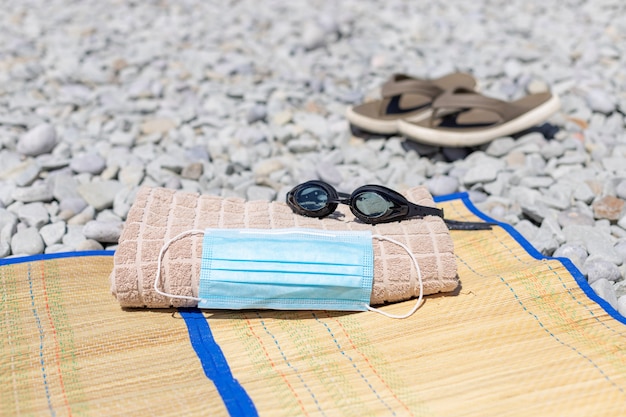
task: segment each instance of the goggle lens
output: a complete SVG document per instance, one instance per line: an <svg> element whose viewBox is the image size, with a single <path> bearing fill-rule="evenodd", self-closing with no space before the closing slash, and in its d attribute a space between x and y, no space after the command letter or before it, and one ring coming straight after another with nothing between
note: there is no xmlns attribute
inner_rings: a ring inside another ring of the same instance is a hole
<svg viewBox="0 0 626 417"><path fill-rule="evenodd" d="M329 197L327 192L321 187L314 185L310 185L312 186L304 187L297 192L294 197L297 204L302 208L306 210L313 211L317 211L321 210L327 206Z"/></svg>
<svg viewBox="0 0 626 417"><path fill-rule="evenodd" d="M358 211L364 215L373 218L377 218L386 214L390 209L394 207L394 204L377 193L373 192L365 192L360 194L353 200Z"/></svg>

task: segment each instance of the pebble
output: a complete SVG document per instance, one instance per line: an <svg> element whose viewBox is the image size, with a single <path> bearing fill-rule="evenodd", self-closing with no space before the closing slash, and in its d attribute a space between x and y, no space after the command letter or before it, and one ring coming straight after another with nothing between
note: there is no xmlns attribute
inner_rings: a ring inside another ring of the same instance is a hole
<svg viewBox="0 0 626 417"><path fill-rule="evenodd" d="M39 202L47 202L53 200L53 194L48 185L44 183L26 187L19 187L14 189L11 195L13 200L22 202L26 203Z"/></svg>
<svg viewBox="0 0 626 417"><path fill-rule="evenodd" d="M51 246L60 242L65 234L66 229L66 225L64 221L56 221L58 222L48 224L42 227L39 232L46 246Z"/></svg>
<svg viewBox="0 0 626 417"><path fill-rule="evenodd" d="M244 0L235 7L197 2L121 2L105 13L90 0L56 7L29 7L26 15L19 2L7 3L0 17L0 40L9 59L0 62L0 165L0 257L17 255L12 240L25 230L37 231L45 252L115 248L113 224L122 224L140 186L160 186L209 194L282 201L287 190L307 179L322 179L343 191L372 182L400 190L424 184L434 196L465 191L482 210L512 224L544 255L567 257L587 275L601 294L622 303L626 253L626 151L625 98L619 95L619 81L626 79L620 57L626 56L626 43L618 13L607 13L622 7L620 1L586 2L582 8L554 3L532 8L520 0L499 4L453 1L444 9L436 2L417 6L407 0L357 3L352 0L330 9L314 3L278 1L273 7L259 8L249 0ZM351 130L345 118L346 106L379 97L381 84L394 72L433 78L457 70L473 72L484 94L509 101L548 89L559 93L563 107L543 125L472 148L442 148L410 141L398 134L386 138ZM539 22L521 38L511 27L528 27L528 22ZM78 38L74 34L97 21L102 24ZM579 33L600 34L583 43L576 41ZM92 230L105 224L112 227L99 236ZM205 27L227 27L227 31L206 32ZM497 11L503 19L483 19ZM467 54L473 47L482 54ZM599 285L604 279L614 287ZM418 21L403 18L420 15ZM148 26L136 22L159 22Z"/></svg>
<svg viewBox="0 0 626 417"><path fill-rule="evenodd" d="M103 245L99 242L95 240L91 239L87 239L80 242L76 245L76 251L97 251L102 250L104 249Z"/></svg>
<svg viewBox="0 0 626 417"><path fill-rule="evenodd" d="M427 186L430 193L434 196L438 196L442 195L451 194L457 191L459 186L459 182L456 178L442 175L438 175L427 180L425 185Z"/></svg>
<svg viewBox="0 0 626 417"><path fill-rule="evenodd" d="M116 180L109 180L105 181L94 181L86 184L82 184L77 187L77 190L80 195L87 203L95 208L95 210L101 210L112 207L116 194L124 188L123 184Z"/></svg>
<svg viewBox="0 0 626 417"><path fill-rule="evenodd" d="M21 136L17 144L17 151L22 154L28 156L36 156L48 153L54 149L57 139L55 127L48 123L38 125Z"/></svg>
<svg viewBox="0 0 626 417"><path fill-rule="evenodd" d="M22 205L19 209L17 214L20 221L28 227L33 227L38 229L48 223L50 218L49 214L46 208L43 203L39 202L35 202Z"/></svg>
<svg viewBox="0 0 626 417"><path fill-rule="evenodd" d="M73 158L69 166L73 171L79 174L82 173L88 173L94 175L98 175L102 173L107 167L105 159L100 156L99 154L89 153L84 155Z"/></svg>
<svg viewBox="0 0 626 417"><path fill-rule="evenodd" d="M82 232L84 236L88 239L94 240L101 243L117 243L123 227L123 222L117 222L107 221L109 222L93 220L86 223Z"/></svg>
<svg viewBox="0 0 626 417"><path fill-rule="evenodd" d="M605 279L613 282L619 280L621 276L621 273L619 269L614 263L595 257L589 257L585 262L582 269L587 277L587 279L590 284L600 279Z"/></svg>
<svg viewBox="0 0 626 417"><path fill-rule="evenodd" d="M590 284L592 289L603 299L608 302L610 306L617 310L618 306L617 299L612 283L608 280L604 278L601 278L596 281Z"/></svg>
<svg viewBox="0 0 626 417"><path fill-rule="evenodd" d="M18 255L30 255L39 254L44 252L45 244L36 227L29 227L18 231L11 239L11 249L13 254Z"/></svg>
<svg viewBox="0 0 626 417"><path fill-rule="evenodd" d="M610 220L615 221L619 220L624 209L625 201L619 198L612 196L608 195L594 202L592 206L594 215L597 219L606 219Z"/></svg>
<svg viewBox="0 0 626 417"><path fill-rule="evenodd" d="M141 124L140 129L143 134L147 135L156 134L160 134L168 132L176 126L174 120L167 118L156 118L148 120Z"/></svg>

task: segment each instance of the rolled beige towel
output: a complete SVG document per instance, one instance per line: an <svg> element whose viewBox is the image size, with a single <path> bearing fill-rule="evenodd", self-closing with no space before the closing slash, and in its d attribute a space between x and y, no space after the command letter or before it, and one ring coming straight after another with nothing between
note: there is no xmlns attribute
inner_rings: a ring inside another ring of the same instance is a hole
<svg viewBox="0 0 626 417"><path fill-rule="evenodd" d="M441 218L432 216L370 226L357 220L346 205L340 205L332 216L320 219L296 215L284 202L250 201L157 188L143 187L139 191L127 217L114 258L114 268L111 275L111 291L122 307L139 307L160 308L197 306L196 301L164 297L155 292L154 287L159 253L164 243L181 233L193 229L220 228L251 228L266 229L298 227L331 230L367 230L391 238L408 246L418 262L422 277L424 295L453 291L458 285L457 269L452 240L448 229ZM410 258L403 248L389 241L374 239L374 276L370 304L376 305L407 300L419 296L418 276ZM196 235L174 241L163 256L161 286L166 293L198 297L202 249L202 235ZM434 207L434 201L425 187L414 187L405 194L408 199L417 204Z"/></svg>

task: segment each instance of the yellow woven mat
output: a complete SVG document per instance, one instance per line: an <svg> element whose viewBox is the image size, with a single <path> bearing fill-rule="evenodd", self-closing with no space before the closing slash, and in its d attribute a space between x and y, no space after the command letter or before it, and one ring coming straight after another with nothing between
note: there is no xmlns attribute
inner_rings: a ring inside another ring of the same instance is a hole
<svg viewBox="0 0 626 417"><path fill-rule="evenodd" d="M109 293L108 276L112 268L111 255L28 258L0 265L0 416L39 415L128 416L258 415L265 416L529 416L614 416L626 414L626 328L621 317L611 315L590 297L590 289L558 260L539 260L501 226L492 230L476 232L452 231L462 287L456 294L429 296L415 315L405 320L394 320L372 313L233 311L203 312L195 310L170 311L122 310ZM440 203L448 218L477 220L472 208L459 198ZM383 307L387 312L400 313L412 307L412 301Z"/></svg>

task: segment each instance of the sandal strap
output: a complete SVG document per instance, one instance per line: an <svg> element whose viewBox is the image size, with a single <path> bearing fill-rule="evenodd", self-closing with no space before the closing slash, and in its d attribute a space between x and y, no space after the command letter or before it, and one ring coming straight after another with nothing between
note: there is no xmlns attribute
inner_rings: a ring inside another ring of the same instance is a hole
<svg viewBox="0 0 626 417"><path fill-rule="evenodd" d="M432 105L433 111L433 120L437 117L436 113L440 110L447 109L483 109L498 114L503 120L507 120L513 118L518 115L517 109L509 103L504 101L484 96L469 90L457 90L443 93L435 99Z"/></svg>
<svg viewBox="0 0 626 417"><path fill-rule="evenodd" d="M381 94L384 98L388 98L409 93L422 95L433 98L442 93L442 90L431 82L417 79L403 79L398 81L395 80L391 80L383 84L381 88Z"/></svg>

